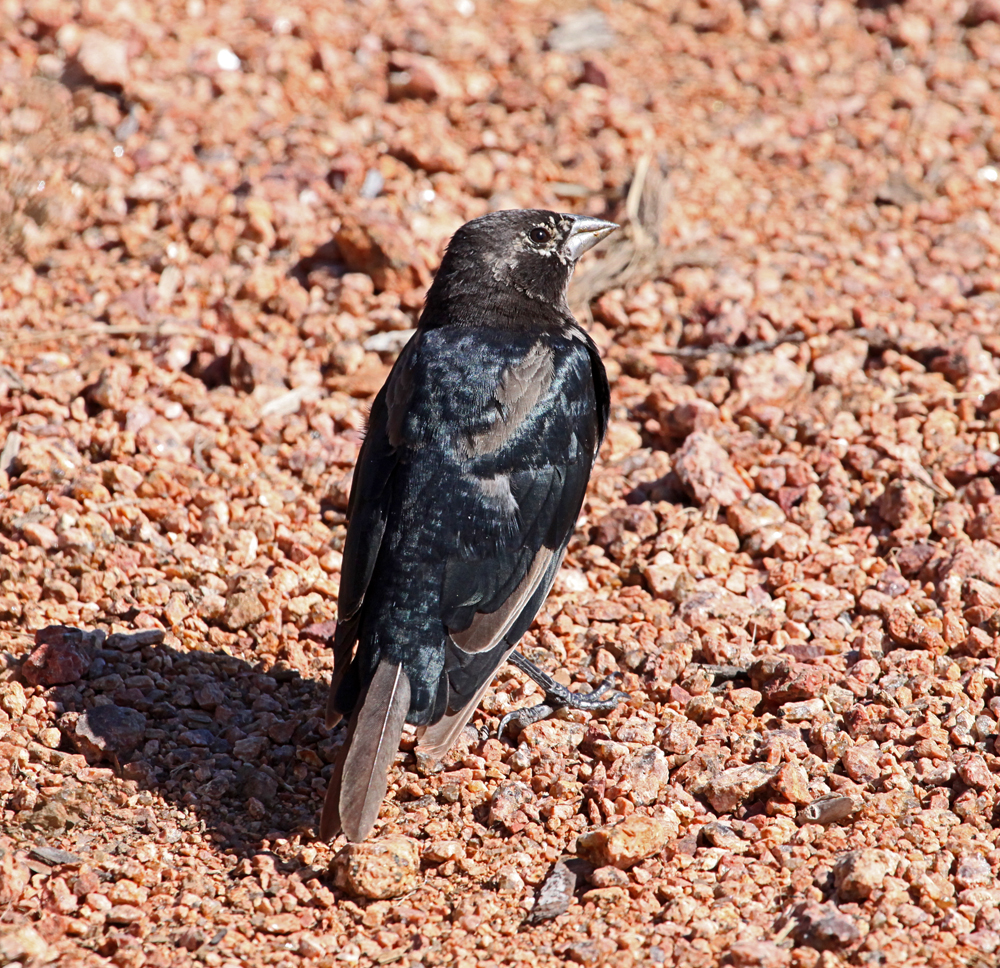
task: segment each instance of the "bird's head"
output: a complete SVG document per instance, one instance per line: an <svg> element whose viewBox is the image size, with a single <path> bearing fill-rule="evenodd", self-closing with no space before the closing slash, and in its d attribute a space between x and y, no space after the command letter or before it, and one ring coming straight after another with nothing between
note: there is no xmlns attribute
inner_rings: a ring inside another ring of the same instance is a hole
<svg viewBox="0 0 1000 968"><path fill-rule="evenodd" d="M477 295L490 302L509 296L515 303L525 299L563 309L568 286L575 264L582 254L619 227L613 223L586 216L579 216L542 210L506 210L488 214L467 222L453 236L434 283L428 294L428 307L436 302Z"/></svg>

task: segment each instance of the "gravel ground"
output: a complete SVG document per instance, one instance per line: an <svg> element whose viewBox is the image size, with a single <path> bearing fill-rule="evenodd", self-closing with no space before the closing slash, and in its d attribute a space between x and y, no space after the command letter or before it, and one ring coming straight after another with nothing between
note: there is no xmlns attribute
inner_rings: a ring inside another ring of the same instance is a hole
<svg viewBox="0 0 1000 968"><path fill-rule="evenodd" d="M994 0L597 3L460 0L273 2L0 0L0 963L25 965L560 965L993 965L1000 949L998 663L1000 656L1000 5ZM448 235L468 217L506 206L540 206L618 218L627 230L583 265L575 298L608 362L614 417L564 569L523 649L578 690L617 670L632 700L602 719L575 713L497 740L498 718L539 696L519 672L504 669L440 773L417 763L405 737L374 839L358 848L316 842L317 815L339 738L322 724L349 481L369 402L407 334Z"/></svg>

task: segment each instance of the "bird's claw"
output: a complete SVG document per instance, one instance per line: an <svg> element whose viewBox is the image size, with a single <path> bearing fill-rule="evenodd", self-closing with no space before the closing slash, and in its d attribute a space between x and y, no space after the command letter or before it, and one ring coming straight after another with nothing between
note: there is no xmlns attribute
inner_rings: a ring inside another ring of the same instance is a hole
<svg viewBox="0 0 1000 968"><path fill-rule="evenodd" d="M534 706L521 708L513 710L507 714L501 719L497 729L497 737L501 739L507 726L511 723L515 723L520 730L549 716L556 710L551 706L543 703Z"/></svg>
<svg viewBox="0 0 1000 968"><path fill-rule="evenodd" d="M567 692L571 700L563 704L567 708L577 709L594 712L609 712L616 708L620 702L629 699L629 694L616 690L609 693L618 677L617 672L608 676L592 691L584 694Z"/></svg>
<svg viewBox="0 0 1000 968"><path fill-rule="evenodd" d="M522 729L551 715L555 710L563 708L605 713L615 709L620 702L629 698L629 694L616 690L612 691L618 674L608 675L595 689L588 693L575 693L540 670L518 653L514 651L509 659L515 666L523 671L545 691L545 702L535 706L518 709L506 714L500 721L497 732L498 739L510 723L516 723Z"/></svg>

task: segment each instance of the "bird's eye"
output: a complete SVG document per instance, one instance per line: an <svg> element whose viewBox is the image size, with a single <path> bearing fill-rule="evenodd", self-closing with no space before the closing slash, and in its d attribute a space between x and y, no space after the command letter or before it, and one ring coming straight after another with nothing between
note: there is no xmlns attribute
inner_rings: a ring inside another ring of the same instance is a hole
<svg viewBox="0 0 1000 968"><path fill-rule="evenodd" d="M550 240L551 236L550 230L541 227L537 227L530 230L529 235L530 240L537 244L542 244Z"/></svg>

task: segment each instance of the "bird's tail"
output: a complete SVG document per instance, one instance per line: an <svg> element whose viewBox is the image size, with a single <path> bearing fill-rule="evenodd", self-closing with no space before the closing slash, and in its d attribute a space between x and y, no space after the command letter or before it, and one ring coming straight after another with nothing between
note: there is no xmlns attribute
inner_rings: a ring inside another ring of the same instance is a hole
<svg viewBox="0 0 1000 968"><path fill-rule="evenodd" d="M320 826L321 839L330 840L342 830L351 842L363 841L373 828L387 790L387 772L398 749L410 702L410 682L402 666L383 659L379 664L371 681L356 705L348 726L348 732L328 788Z"/></svg>

